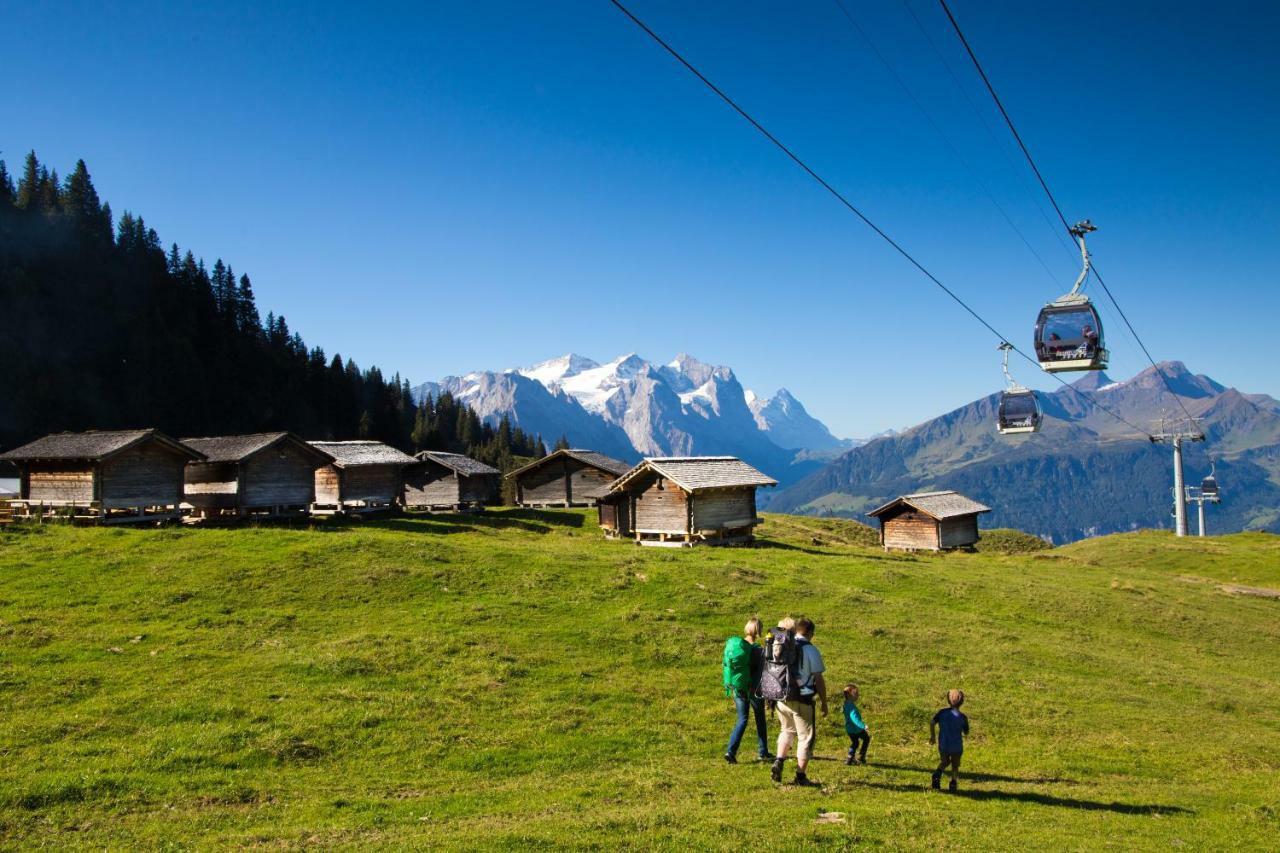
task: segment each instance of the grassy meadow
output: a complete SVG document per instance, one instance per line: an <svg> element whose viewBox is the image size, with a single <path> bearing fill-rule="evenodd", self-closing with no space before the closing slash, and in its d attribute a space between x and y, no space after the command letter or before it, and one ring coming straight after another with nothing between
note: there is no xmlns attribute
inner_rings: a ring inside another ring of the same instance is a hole
<svg viewBox="0 0 1280 853"><path fill-rule="evenodd" d="M995 534L978 554L884 555L865 529L847 522L768 516L759 548L666 550L603 541L588 513L499 510L477 517L411 517L343 524L233 529L86 529L56 526L0 532L0 846L171 849L237 847L812 849L866 845L894 849L1274 849L1280 819L1280 600L1239 592L1240 587L1280 588L1280 538L1259 533L1177 541L1168 533L1141 532L1045 550L1015 534ZM811 615L833 687L857 679L873 738L867 766L846 767L837 700L820 729L811 790L771 784L748 731L737 767L721 760L733 717L720 688L720 649L751 613L771 621L785 613ZM928 722L948 687L964 688L972 727L958 796L928 790Z"/></svg>

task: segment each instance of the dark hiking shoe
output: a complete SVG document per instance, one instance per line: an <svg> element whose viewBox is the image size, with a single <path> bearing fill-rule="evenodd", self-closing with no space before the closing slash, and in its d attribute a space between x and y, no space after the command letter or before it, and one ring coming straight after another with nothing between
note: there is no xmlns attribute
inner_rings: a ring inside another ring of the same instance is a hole
<svg viewBox="0 0 1280 853"><path fill-rule="evenodd" d="M856 760L854 755L849 755L844 762L846 766L854 764Z"/></svg>
<svg viewBox="0 0 1280 853"><path fill-rule="evenodd" d="M957 780L953 779L949 782L948 790L951 792L956 792L958 789Z"/></svg>
<svg viewBox="0 0 1280 853"><path fill-rule="evenodd" d="M776 757L771 753L765 752L760 754L759 755L759 761L773 761Z"/></svg>
<svg viewBox="0 0 1280 853"><path fill-rule="evenodd" d="M772 780L776 783L781 783L782 779L783 761L779 759L773 762L770 775Z"/></svg>
<svg viewBox="0 0 1280 853"><path fill-rule="evenodd" d="M859 757L858 762L859 763L864 765L868 762L867 761L865 754Z"/></svg>
<svg viewBox="0 0 1280 853"><path fill-rule="evenodd" d="M820 783L810 780L804 772L797 772L793 781L793 785L801 787L820 787Z"/></svg>
<svg viewBox="0 0 1280 853"><path fill-rule="evenodd" d="M734 755L726 753L723 757L726 763L731 764L738 764L736 757Z"/></svg>
<svg viewBox="0 0 1280 853"><path fill-rule="evenodd" d="M936 772L932 774L931 781L931 787L936 790L940 790L941 786L941 774Z"/></svg>

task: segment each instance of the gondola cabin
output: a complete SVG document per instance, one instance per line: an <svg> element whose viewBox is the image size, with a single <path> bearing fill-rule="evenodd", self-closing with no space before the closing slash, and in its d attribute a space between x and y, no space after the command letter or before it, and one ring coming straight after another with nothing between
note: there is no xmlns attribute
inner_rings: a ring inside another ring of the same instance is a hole
<svg viewBox="0 0 1280 853"><path fill-rule="evenodd" d="M1035 433L1040 430L1042 417L1035 392L1028 389L1002 391L997 413L997 430L1002 435Z"/></svg>
<svg viewBox="0 0 1280 853"><path fill-rule="evenodd" d="M407 508L428 509L477 510L499 501L501 472L497 469L461 454L436 451L423 451L415 455L416 463L404 469L403 505Z"/></svg>
<svg viewBox="0 0 1280 853"><path fill-rule="evenodd" d="M305 514L315 499L315 470L334 461L331 456L288 431L254 434L183 439L183 443L203 454L205 459L188 463L185 470L184 503L190 507L190 517L198 519Z"/></svg>
<svg viewBox="0 0 1280 853"><path fill-rule="evenodd" d="M629 464L589 450L562 449L505 475L513 482L516 504L526 507L558 507L591 506L608 493L612 482L632 468Z"/></svg>
<svg viewBox="0 0 1280 853"><path fill-rule="evenodd" d="M1101 321L1095 308L1086 296L1075 296L1050 303L1041 309L1036 323L1034 345L1040 367L1048 372L1104 370L1108 364L1109 354L1105 346Z"/></svg>
<svg viewBox="0 0 1280 853"><path fill-rule="evenodd" d="M399 505L402 497L402 470L415 463L415 459L395 448L377 441L356 440L352 441L312 441L310 445L332 457L333 461L316 469L314 476L315 498L311 511L317 515L356 514L393 509Z"/></svg>
<svg viewBox="0 0 1280 853"><path fill-rule="evenodd" d="M1202 497L1207 500L1216 501L1220 499L1220 491L1216 479L1213 475L1209 475L1202 480L1200 489Z"/></svg>
<svg viewBox="0 0 1280 853"><path fill-rule="evenodd" d="M599 520L607 538L633 538L637 544L682 547L698 544L748 544L753 541L754 528L762 522L755 509L757 488L776 485L776 481L735 457L679 457L646 459L617 480L599 503Z"/></svg>
<svg viewBox="0 0 1280 853"><path fill-rule="evenodd" d="M19 497L11 502L18 517L66 517L96 522L144 522L178 518L183 494L184 469L188 462L203 460L203 454L154 429L52 434L0 455L0 460L14 463L19 471Z"/></svg>
<svg viewBox="0 0 1280 853"><path fill-rule="evenodd" d="M939 491L901 496L867 514L880 522L881 543L885 550L921 550L938 551L972 546L979 540L978 515L991 511L989 508L954 491Z"/></svg>

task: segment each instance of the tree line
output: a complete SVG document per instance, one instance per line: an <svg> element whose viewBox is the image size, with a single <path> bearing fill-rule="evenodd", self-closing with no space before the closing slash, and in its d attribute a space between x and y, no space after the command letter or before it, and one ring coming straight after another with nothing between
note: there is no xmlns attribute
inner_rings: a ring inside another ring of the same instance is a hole
<svg viewBox="0 0 1280 853"><path fill-rule="evenodd" d="M376 439L408 451L435 449L466 453L507 471L519 459L546 455L541 437L525 433L505 419L495 425L481 422L473 410L447 395L415 402L408 380L306 344L279 313L259 314L250 277L219 257L212 266L175 243L165 250L156 231L129 210L114 218L110 205L99 198L83 159L64 180L32 151L16 180L0 159L0 448L8 448L51 432L155 426L178 438L288 429L314 440Z"/></svg>

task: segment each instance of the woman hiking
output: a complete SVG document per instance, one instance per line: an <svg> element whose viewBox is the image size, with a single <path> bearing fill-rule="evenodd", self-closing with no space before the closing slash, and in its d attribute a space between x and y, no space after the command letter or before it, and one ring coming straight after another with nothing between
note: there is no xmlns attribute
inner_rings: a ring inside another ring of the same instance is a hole
<svg viewBox="0 0 1280 853"><path fill-rule="evenodd" d="M758 693L759 682L763 666L763 649L756 643L763 626L758 618L752 617L745 625L742 637L731 637L726 643L723 656L723 680L725 692L733 701L737 716L736 724L732 731L724 758L727 763L736 764L739 747L747 726L749 714L754 713L758 740L758 755L763 761L773 757L768 751L768 740L763 700Z"/></svg>

